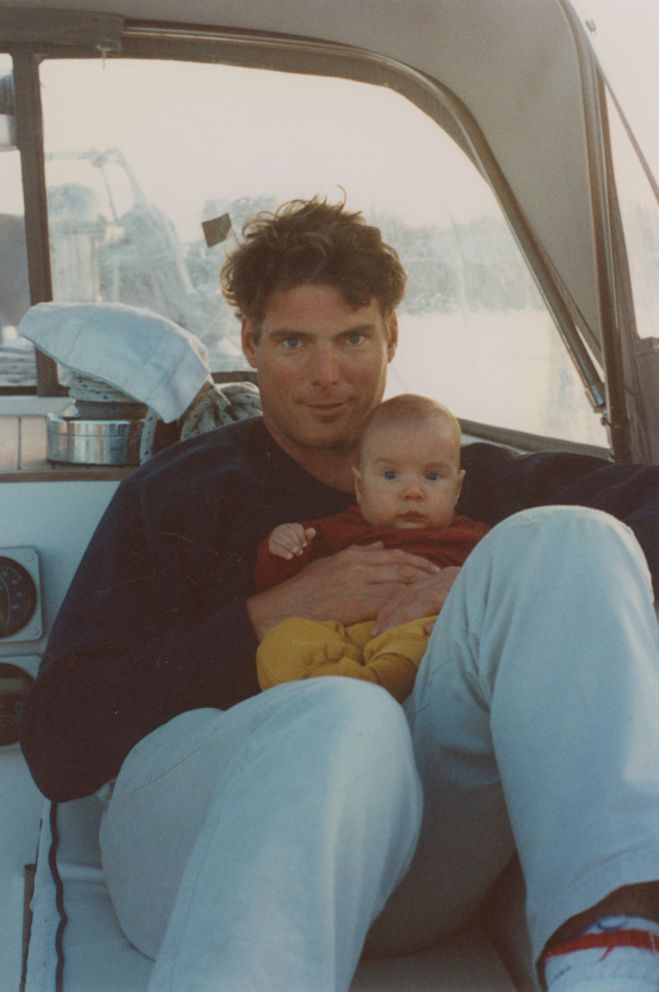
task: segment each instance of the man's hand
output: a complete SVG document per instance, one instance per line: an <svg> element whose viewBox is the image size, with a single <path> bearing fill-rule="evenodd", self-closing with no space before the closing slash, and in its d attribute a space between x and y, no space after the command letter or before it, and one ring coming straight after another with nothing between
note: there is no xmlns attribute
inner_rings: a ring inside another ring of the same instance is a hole
<svg viewBox="0 0 659 992"><path fill-rule="evenodd" d="M461 569L455 566L448 566L429 576L423 577L411 585L399 587L378 612L372 631L373 637L400 624L426 616L439 613ZM426 628L428 634L434 624L428 624Z"/></svg>
<svg viewBox="0 0 659 992"><path fill-rule="evenodd" d="M305 528L299 523L285 523L274 528L268 540L268 550L273 554L287 560L301 556L309 543L316 536L316 530L312 528Z"/></svg>
<svg viewBox="0 0 659 992"><path fill-rule="evenodd" d="M292 578L247 600L247 609L257 638L261 640L269 630L282 620L294 616L320 620L335 619L346 625L375 618L396 593L434 575L441 574L438 568L423 558L404 551L384 548L381 541L368 546L353 546L334 555L312 562ZM417 612L415 616L420 617L432 613L433 609Z"/></svg>

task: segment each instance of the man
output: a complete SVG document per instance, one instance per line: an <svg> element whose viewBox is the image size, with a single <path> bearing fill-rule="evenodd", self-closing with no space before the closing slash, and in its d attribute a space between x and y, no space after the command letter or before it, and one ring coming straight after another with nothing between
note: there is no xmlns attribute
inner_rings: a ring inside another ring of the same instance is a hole
<svg viewBox="0 0 659 992"><path fill-rule="evenodd" d="M123 929L135 946L155 959L151 991L324 992L347 989L365 940L371 954L423 947L466 919L517 848L525 875L534 954L553 989L611 989L607 968L617 971L615 990L658 988L657 957L651 950L659 924L658 643L648 564L629 529L597 509L539 504L580 503L611 511L634 527L656 571L659 470L615 466L580 456L539 455L522 458L484 444L465 449L466 481L460 511L498 525L477 547L463 569L434 570L424 559L373 544L314 562L287 583L254 595L251 577L257 544L277 523L338 513L352 501L351 468L362 423L380 400L397 337L395 310L405 289L401 265L376 230L343 208L313 201L288 204L274 217L257 218L224 271L224 291L241 316L244 353L258 371L264 415L165 450L123 482L97 530L58 618L25 720L24 749L38 785L56 801L89 793L116 778L100 836L108 887ZM377 630L442 610L411 696L402 708L380 688L336 677L289 683L258 694L254 659L257 642L280 620L293 615L352 623L375 616Z"/></svg>

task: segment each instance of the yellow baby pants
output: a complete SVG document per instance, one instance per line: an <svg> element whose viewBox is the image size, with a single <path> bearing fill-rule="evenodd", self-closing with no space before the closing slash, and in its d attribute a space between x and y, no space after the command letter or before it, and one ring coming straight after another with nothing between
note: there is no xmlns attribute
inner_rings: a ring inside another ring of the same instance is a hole
<svg viewBox="0 0 659 992"><path fill-rule="evenodd" d="M336 621L316 621L300 618L290 618L280 623L269 632L259 646L257 653L257 672L260 688L265 689L281 683L327 675L347 676L369 681L383 686L401 703L411 692L417 670L426 648L428 637L423 628L436 617L426 617L400 625L373 638L370 632L374 621L361 622L347 627Z"/></svg>

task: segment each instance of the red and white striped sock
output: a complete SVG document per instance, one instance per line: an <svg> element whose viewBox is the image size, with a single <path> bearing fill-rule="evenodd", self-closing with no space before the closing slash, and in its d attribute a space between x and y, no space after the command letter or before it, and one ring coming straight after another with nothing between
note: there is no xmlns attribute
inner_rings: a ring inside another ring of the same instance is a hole
<svg viewBox="0 0 659 992"><path fill-rule="evenodd" d="M607 916L595 922L575 938L551 948L543 955L544 977L549 992L659 992L659 923L639 917Z"/></svg>

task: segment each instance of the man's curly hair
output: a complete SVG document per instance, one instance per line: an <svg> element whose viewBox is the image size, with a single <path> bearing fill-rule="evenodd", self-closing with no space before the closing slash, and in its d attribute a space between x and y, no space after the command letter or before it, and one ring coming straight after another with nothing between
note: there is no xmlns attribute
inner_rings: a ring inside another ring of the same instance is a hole
<svg viewBox="0 0 659 992"><path fill-rule="evenodd" d="M376 300L383 316L389 316L401 301L405 290L406 275L395 250L384 242L379 228L366 224L361 213L345 210L345 203L332 204L317 198L309 200L294 200L284 204L274 213L262 212L243 226L243 243L226 259L220 276L223 293L240 317L249 319L258 330L264 316L268 298L276 290L286 290L304 284L326 285L335 288L351 307L358 308Z"/></svg>

